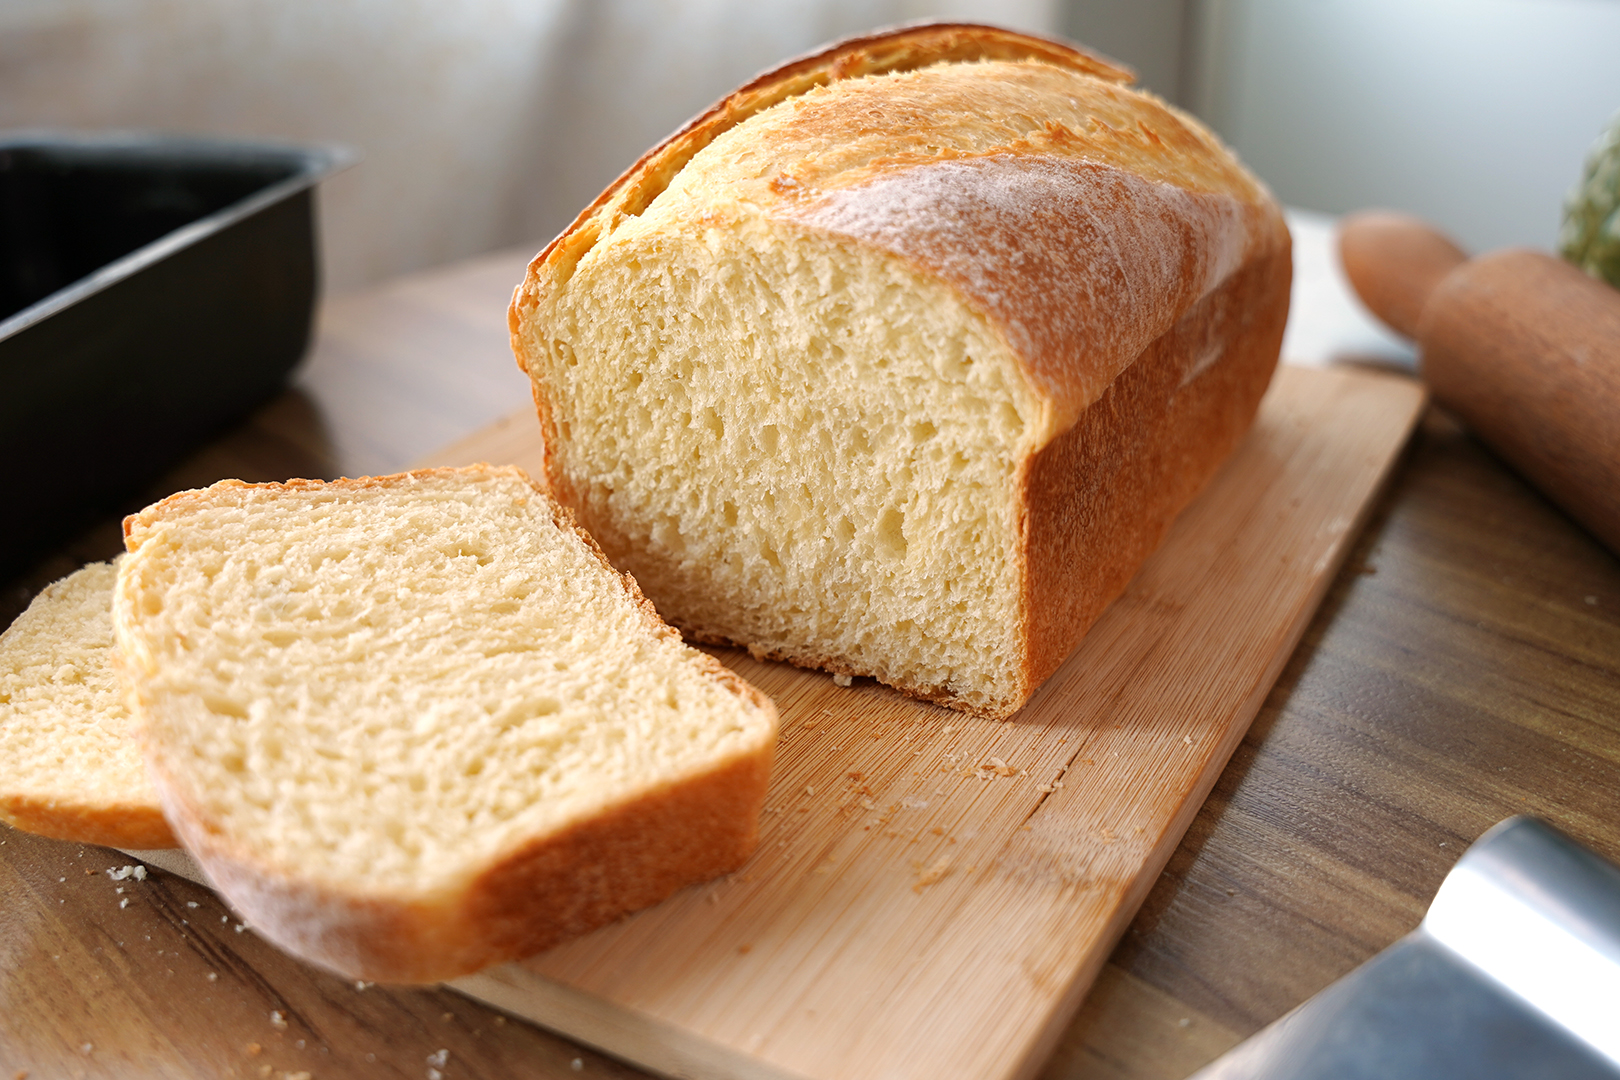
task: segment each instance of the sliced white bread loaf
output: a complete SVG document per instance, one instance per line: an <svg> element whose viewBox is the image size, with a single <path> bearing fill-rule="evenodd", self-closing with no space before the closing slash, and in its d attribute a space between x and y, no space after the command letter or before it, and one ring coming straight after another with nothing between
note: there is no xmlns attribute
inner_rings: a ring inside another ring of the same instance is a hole
<svg viewBox="0 0 1620 1080"><path fill-rule="evenodd" d="M117 654L110 612L116 564L96 562L45 588L0 637L0 818L23 830L69 841L144 849L176 846L132 735L132 720L115 668Z"/></svg>
<svg viewBox="0 0 1620 1080"><path fill-rule="evenodd" d="M514 350L533 381L552 488L670 620L700 640L741 642L758 654L878 679L918 695L998 718L1012 714L1063 660L1242 436L1274 369L1288 305L1291 247L1279 206L1207 130L1152 96L1127 90L1128 73L1065 45L983 27L929 26L857 38L758 78L650 152L534 260L509 312Z"/></svg>
<svg viewBox="0 0 1620 1080"><path fill-rule="evenodd" d="M352 480L255 485L231 481L173 496L126 520L127 553L115 593L115 623L140 717L140 737L169 822L214 884L259 932L298 955L353 978L395 982L437 981L531 953L740 865L753 847L774 744L776 714L770 702L707 655L687 647L562 509L517 470L484 467Z"/></svg>

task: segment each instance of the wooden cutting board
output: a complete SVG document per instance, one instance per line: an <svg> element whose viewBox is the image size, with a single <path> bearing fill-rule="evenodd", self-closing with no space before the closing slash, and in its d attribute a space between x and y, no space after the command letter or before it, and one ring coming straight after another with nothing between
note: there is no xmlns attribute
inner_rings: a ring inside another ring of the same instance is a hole
<svg viewBox="0 0 1620 1080"><path fill-rule="evenodd" d="M712 1078L1020 1078L1038 1069L1247 729L1319 603L1425 403L1422 388L1410 379L1363 370L1282 367L1248 439L1060 670L1010 722L988 722L908 699L864 679L845 689L828 677L719 648L714 654L778 703L783 731L757 853L741 871L538 957L457 981L457 990L634 1063L670 1075ZM532 416L505 420L436 456L432 464L517 463L539 475L542 448ZM157 865L177 868L173 854L142 853Z"/></svg>

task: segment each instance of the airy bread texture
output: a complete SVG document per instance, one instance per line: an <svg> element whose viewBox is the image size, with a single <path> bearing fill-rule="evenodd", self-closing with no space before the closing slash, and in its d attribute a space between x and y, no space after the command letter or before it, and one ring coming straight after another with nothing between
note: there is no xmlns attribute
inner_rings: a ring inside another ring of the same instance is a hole
<svg viewBox="0 0 1620 1080"><path fill-rule="evenodd" d="M937 26L898 31L837 45L747 85L643 158L534 261L509 311L514 351L533 382L552 488L672 621L698 640L739 642L758 654L883 681L911 693L993 717L1008 717L1067 656L1246 430L1275 366L1288 304L1291 245L1278 205L1196 120L1121 84L1129 74L1063 45L981 27Z"/></svg>
<svg viewBox="0 0 1620 1080"><path fill-rule="evenodd" d="M753 847L774 745L776 714L769 701L706 655L686 646L563 510L516 469L480 467L367 479L258 485L229 481L173 496L126 520L127 554L118 581L113 614L141 718L140 737L169 821L220 892L264 935L299 955L350 977L393 982L438 981L532 953L741 864Z"/></svg>
<svg viewBox="0 0 1620 1080"><path fill-rule="evenodd" d="M111 618L111 598L117 571L115 563L94 563L45 588L0 638L0 818L21 829L62 840L143 849L176 846L132 736L133 723L115 667L117 654Z"/></svg>

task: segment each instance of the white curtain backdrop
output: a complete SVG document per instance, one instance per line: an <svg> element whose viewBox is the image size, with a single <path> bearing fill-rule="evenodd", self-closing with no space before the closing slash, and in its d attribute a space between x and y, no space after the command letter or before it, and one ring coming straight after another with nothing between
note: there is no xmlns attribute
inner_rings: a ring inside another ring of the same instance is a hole
<svg viewBox="0 0 1620 1080"><path fill-rule="evenodd" d="M342 143L361 151L362 164L322 185L320 206L327 289L334 292L494 248L546 241L640 152L750 74L829 39L869 28L926 17L987 21L1053 34L1061 25L1056 0L293 0L0 0L0 128L138 129Z"/></svg>

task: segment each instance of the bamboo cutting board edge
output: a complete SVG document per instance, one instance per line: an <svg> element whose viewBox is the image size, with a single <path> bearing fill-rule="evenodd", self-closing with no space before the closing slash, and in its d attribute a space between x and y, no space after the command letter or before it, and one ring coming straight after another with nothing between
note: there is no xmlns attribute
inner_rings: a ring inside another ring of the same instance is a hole
<svg viewBox="0 0 1620 1080"><path fill-rule="evenodd" d="M814 1025L785 1011L754 1010L766 1033L741 1034L746 1002L704 1010L673 1005L679 983L642 991L657 978L636 982L639 951L662 949L660 934L691 938L693 928L755 920L771 889L761 885L705 887L536 960L487 972L453 984L461 992L628 1060L671 1075L766 1078L933 1074L960 1066L964 1075L1026 1076L1037 1070L1235 749L1313 614L1422 407L1422 389L1407 380L1363 372L1284 369L1256 427L1260 443L1296 446L1286 461L1246 445L1234 465L1263 479L1240 506L1231 495L1233 465L1211 487L1230 513L1213 513L1205 496L1180 519L1165 549L1186 549L1210 575L1262 580L1267 537L1252 515L1277 509L1276 484L1315 478L1315 490L1290 496L1313 514L1309 567L1268 571L1290 580L1258 641L1234 661L1242 677L1216 679L1225 711L1216 724L1158 723L1161 701L1135 702L1140 722L1122 737L1076 722L1069 712L1129 707L1136 675L1106 662L1116 653L1147 663L1161 643L1127 633L1146 619L1154 633L1188 635L1188 627L1154 612L1171 580L1157 555L1066 666L1012 723L979 729L976 736L1047 769L1092 761L1081 747L1134 757L1146 746L1194 749L1173 765L1180 790L1139 843L1117 836L1074 845L1073 826L1095 827L1119 806L1086 806L1071 787L1034 797L1015 780L961 780L930 813L948 825L953 806L1001 823L984 870L954 868L921 889L852 824L834 825L811 863L843 843L837 875L866 874L859 888L816 877L803 858L778 860L775 913L816 916L818 904L856 912L867 888L884 898L865 902L869 919L910 902L926 916L895 924L914 938L913 971L892 983L899 996L888 1012L916 1014L899 1026L870 1023L860 1008ZM720 658L780 701L784 722L775 818L767 816L766 843L781 832L797 852L802 835L781 830L781 793L815 775L817 743L805 714L846 712L821 726L846 743L864 717L889 716L892 724L934 725L919 755L945 754L953 715L874 686L839 692L825 675L761 663L727 650ZM779 992L790 1001L820 1003L845 993L851 948L861 937L834 917L817 924L833 955L824 968L801 973L819 958L788 939L781 955L792 967ZM438 462L514 461L538 472L538 434L532 421L516 417L437 454ZM973 1032L980 1054L907 1048L907 1039L951 1038L967 1021L961 971L1017 1004L1012 1021ZM951 934L966 925L1057 943L1047 972L1032 978L1015 963L983 959ZM733 948L723 932L676 965L723 1004L740 984L735 968L715 959ZM1220 540L1197 535L1212 522L1259 540L1259 547L1224 555ZM820 1027L829 1039L849 1038L853 1055L834 1060L806 1045L807 1029ZM1086 782L1104 791L1123 764ZM1087 885L1085 876L1107 863L1115 875ZM1124 802L1131 809L1161 795L1150 790ZM1046 990L1029 997L1029 986L1045 979ZM1335 488L1322 473L1349 477Z"/></svg>

